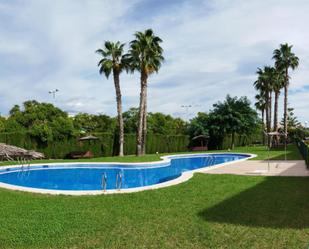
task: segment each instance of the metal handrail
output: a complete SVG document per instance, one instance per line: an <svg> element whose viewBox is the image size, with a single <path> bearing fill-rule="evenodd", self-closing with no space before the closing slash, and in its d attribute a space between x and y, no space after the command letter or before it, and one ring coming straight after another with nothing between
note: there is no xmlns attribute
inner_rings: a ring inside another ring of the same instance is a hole
<svg viewBox="0 0 309 249"><path fill-rule="evenodd" d="M102 187L103 191L106 191L107 183L107 175L105 171L102 176Z"/></svg>
<svg viewBox="0 0 309 249"><path fill-rule="evenodd" d="M122 185L122 181L123 175L122 177L122 172L121 171L117 173L116 180L116 189L119 190L121 189Z"/></svg>
<svg viewBox="0 0 309 249"><path fill-rule="evenodd" d="M16 159L17 163L21 166L21 171L18 172L18 177L23 177L21 178L28 177L29 177L30 171L30 167L31 161L26 159L27 158L17 157Z"/></svg>

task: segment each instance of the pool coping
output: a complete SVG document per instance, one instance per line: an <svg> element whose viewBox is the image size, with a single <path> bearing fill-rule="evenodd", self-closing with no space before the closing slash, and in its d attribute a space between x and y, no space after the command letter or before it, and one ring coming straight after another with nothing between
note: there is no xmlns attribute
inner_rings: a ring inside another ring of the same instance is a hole
<svg viewBox="0 0 309 249"><path fill-rule="evenodd" d="M189 180L189 179L193 177L194 173L205 173L210 170L218 168L231 164L243 161L257 157L257 155L248 153L239 153L226 152L222 153L205 153L183 154L178 154L159 157L163 160L159 161L149 162L128 163L106 162L83 162L61 163L53 163L31 164L29 166L30 168L34 166L38 167L47 165L53 167L51 166L64 165L80 165L84 164L91 165L115 165L128 166L128 168L133 165L133 166L154 165L165 165L166 163L170 163L172 159L179 158L188 158L193 156L195 157L203 155L218 155L223 154L244 155L249 156L245 158L232 161L211 166L208 166L201 168L184 172L178 177L174 179L165 182L147 186L131 188L116 190L115 189L111 190L53 190L36 188L26 187L4 183L0 182L0 188L35 193L55 195L67 195L74 196L91 195L114 194L118 194L131 193L162 188L179 184ZM22 167L19 165L1 166L1 170L11 169Z"/></svg>

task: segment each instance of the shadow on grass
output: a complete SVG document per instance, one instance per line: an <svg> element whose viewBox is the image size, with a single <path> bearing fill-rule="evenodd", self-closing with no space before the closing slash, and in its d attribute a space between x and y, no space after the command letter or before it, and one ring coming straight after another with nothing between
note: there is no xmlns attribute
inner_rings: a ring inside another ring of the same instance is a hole
<svg viewBox="0 0 309 249"><path fill-rule="evenodd" d="M309 228L309 178L283 177L267 177L263 182L232 197L223 201L212 207L201 211L198 215L207 221L248 226L253 227L286 228L298 229Z"/></svg>
<svg viewBox="0 0 309 249"><path fill-rule="evenodd" d="M287 149L286 156L288 161L289 160L303 160L303 159L298 149L295 145L289 145ZM279 147L281 148L273 148L272 147L271 152L282 152L281 155L274 156L270 156L270 159L273 160L284 160L285 158L285 148L283 147Z"/></svg>

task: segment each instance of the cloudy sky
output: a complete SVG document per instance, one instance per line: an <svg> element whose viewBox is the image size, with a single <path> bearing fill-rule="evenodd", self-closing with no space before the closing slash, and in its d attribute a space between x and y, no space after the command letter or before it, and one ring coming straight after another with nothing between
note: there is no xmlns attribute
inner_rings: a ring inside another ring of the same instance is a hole
<svg viewBox="0 0 309 249"><path fill-rule="evenodd" d="M289 103L301 121L309 120L309 34L308 30L309 16L309 0L303 0L252 0L248 1L244 0L122 0L64 0L0 0L0 112L5 115L14 104L19 104L28 99L52 102L53 100L48 91L56 88L60 90L55 101L56 105L71 113L82 112L115 114L115 96L112 78L106 79L99 75L97 65L99 58L94 51L101 46L105 40L128 42L133 39L133 32L151 28L163 39L164 55L166 59L159 73L149 78L149 110L167 113L189 119L198 111L208 111L214 102L224 99L227 94L240 96L245 95L254 100L255 92L252 85L256 78L255 72L257 67L274 64L271 59L273 50L281 43L287 42L294 45L293 50L300 59L300 67L292 74ZM139 91L139 77L137 73L133 75L121 74L121 83L125 110L138 105ZM183 108L184 105L191 105L191 108Z"/></svg>

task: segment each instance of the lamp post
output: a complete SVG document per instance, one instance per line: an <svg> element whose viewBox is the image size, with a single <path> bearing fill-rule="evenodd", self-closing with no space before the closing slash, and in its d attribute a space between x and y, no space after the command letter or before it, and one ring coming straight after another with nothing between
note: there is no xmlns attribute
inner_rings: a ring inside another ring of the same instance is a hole
<svg viewBox="0 0 309 249"><path fill-rule="evenodd" d="M56 98L56 93L60 91L57 89L54 90L50 90L49 93L50 94L52 94L54 101Z"/></svg>
<svg viewBox="0 0 309 249"><path fill-rule="evenodd" d="M193 108L194 107L199 107L202 105L196 105L191 104L187 105L181 105L181 108L184 108L186 113L187 118L189 119L189 117L191 113L189 113L189 109Z"/></svg>

